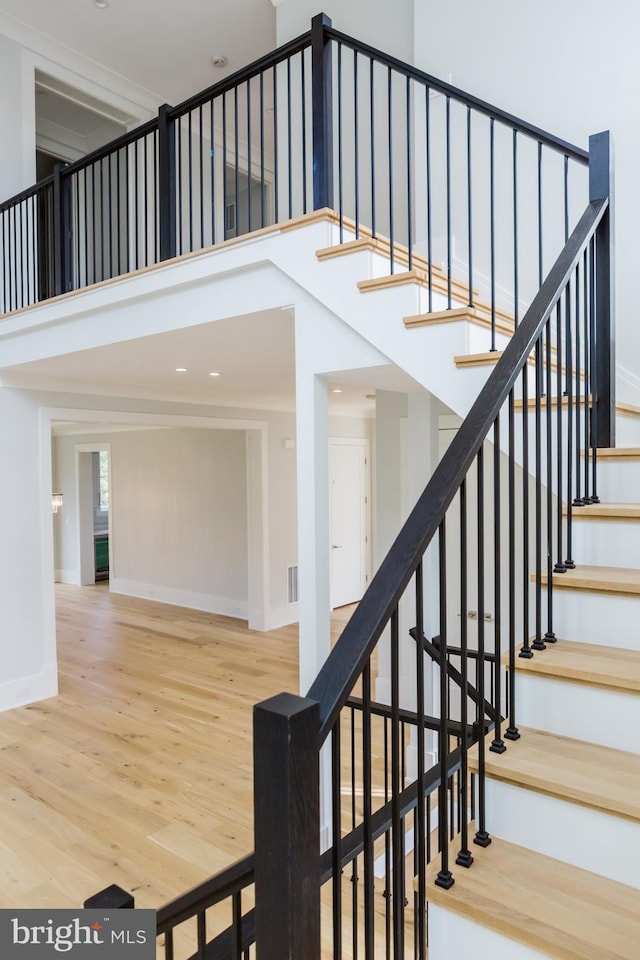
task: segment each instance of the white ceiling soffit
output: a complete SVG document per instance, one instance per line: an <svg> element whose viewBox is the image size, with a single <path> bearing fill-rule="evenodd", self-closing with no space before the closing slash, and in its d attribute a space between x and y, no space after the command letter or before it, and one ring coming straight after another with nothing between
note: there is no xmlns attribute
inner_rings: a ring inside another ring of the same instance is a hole
<svg viewBox="0 0 640 960"><path fill-rule="evenodd" d="M7 33L21 42L25 29L31 33L31 49L42 51L49 40L153 94L155 101L176 104L244 66L275 47L275 11L271 0L183 0L179 3L168 0L110 0L106 8L100 9L90 0L0 0L0 17L4 14ZM222 69L213 67L211 60L214 55L225 56L227 65ZM64 64L64 50L58 50L56 58Z"/></svg>

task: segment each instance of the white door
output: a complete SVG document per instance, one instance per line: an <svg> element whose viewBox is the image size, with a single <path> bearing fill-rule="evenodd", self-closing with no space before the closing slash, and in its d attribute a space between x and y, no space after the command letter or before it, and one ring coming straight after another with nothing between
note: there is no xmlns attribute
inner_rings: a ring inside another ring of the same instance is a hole
<svg viewBox="0 0 640 960"><path fill-rule="evenodd" d="M331 593L331 604L333 608L357 601L362 597L367 584L369 543L368 528L369 505L368 500L368 440L334 438L329 440Z"/></svg>

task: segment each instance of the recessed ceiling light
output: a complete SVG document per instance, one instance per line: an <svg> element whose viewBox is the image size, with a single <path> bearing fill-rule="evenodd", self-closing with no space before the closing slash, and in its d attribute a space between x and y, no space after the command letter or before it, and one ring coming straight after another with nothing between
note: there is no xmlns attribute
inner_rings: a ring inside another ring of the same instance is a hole
<svg viewBox="0 0 640 960"><path fill-rule="evenodd" d="M109 3L108 0L94 0L94 4L97 8L101 9L105 9L109 7Z"/></svg>
<svg viewBox="0 0 640 960"><path fill-rule="evenodd" d="M220 373L216 371L211 371L213 372L209 372L209 376L212 377L216 377L220 376Z"/></svg>
<svg viewBox="0 0 640 960"><path fill-rule="evenodd" d="M187 368L183 368L182 367L178 368L175 368L175 372L180 373L185 373L187 372Z"/></svg>
<svg viewBox="0 0 640 960"><path fill-rule="evenodd" d="M338 388L336 388L331 391L335 394L339 394L343 392L342 389Z"/></svg>
<svg viewBox="0 0 640 960"><path fill-rule="evenodd" d="M221 68L225 67L227 64L227 58L223 55L215 55L211 57L211 62L214 67Z"/></svg>

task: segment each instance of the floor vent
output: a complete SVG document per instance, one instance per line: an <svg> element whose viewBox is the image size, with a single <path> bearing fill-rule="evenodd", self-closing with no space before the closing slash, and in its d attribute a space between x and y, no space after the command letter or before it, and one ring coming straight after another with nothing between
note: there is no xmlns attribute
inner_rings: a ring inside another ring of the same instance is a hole
<svg viewBox="0 0 640 960"><path fill-rule="evenodd" d="M287 567L287 600L288 604L292 604L298 602L298 565L296 564Z"/></svg>

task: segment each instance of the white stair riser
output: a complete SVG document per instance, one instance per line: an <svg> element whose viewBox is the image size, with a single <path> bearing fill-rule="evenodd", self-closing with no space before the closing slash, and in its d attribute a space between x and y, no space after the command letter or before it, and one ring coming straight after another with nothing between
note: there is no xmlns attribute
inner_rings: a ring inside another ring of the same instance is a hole
<svg viewBox="0 0 640 960"><path fill-rule="evenodd" d="M573 555L582 564L606 566L640 567L640 521L581 519L580 508L575 508L573 513L572 540Z"/></svg>
<svg viewBox="0 0 640 960"><path fill-rule="evenodd" d="M616 412L616 446L636 446L640 445L640 417L632 415L626 415L620 412Z"/></svg>
<svg viewBox="0 0 640 960"><path fill-rule="evenodd" d="M640 459L628 458L621 460L611 460L607 458L598 460L597 469L597 489L600 500L604 503L613 503L617 502L628 503L638 502L640 498Z"/></svg>
<svg viewBox="0 0 640 960"><path fill-rule="evenodd" d="M516 724L629 752L640 753L640 695L596 687L586 684L553 679L516 671ZM534 655L544 657L544 652Z"/></svg>
<svg viewBox="0 0 640 960"><path fill-rule="evenodd" d="M557 636L579 642L584 642L635 650L640 650L640 597L616 596L596 593L589 591L575 591L564 589L555 589L553 593L554 611L553 629ZM546 591L543 591L543 603L546 603Z"/></svg>
<svg viewBox="0 0 640 960"><path fill-rule="evenodd" d="M517 942L473 921L433 903L428 903L429 960L458 960L458 958L469 958L473 960L545 960L548 955Z"/></svg>
<svg viewBox="0 0 640 960"><path fill-rule="evenodd" d="M490 834L548 856L640 889L640 823L531 790L486 778L486 828Z"/></svg>

